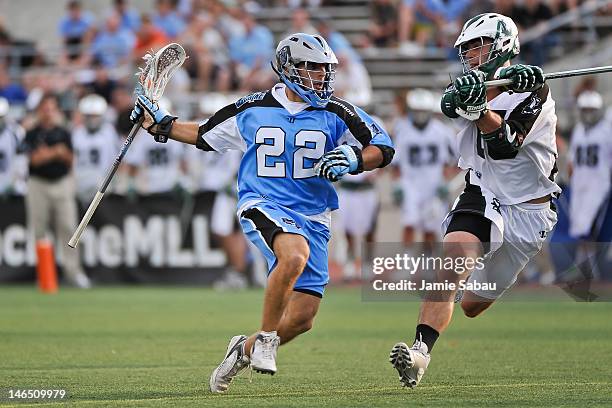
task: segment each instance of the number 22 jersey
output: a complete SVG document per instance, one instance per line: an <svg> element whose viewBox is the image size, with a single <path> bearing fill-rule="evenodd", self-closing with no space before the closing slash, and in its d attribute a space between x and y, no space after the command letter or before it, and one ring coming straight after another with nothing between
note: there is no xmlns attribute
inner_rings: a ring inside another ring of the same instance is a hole
<svg viewBox="0 0 612 408"><path fill-rule="evenodd" d="M314 108L303 102L294 102L287 99L284 84L277 84L270 91L251 94L222 109L200 124L196 146L201 149L218 151L237 150L244 152L239 169L238 180L239 207L252 200L269 200L305 215L313 215L338 208L338 199L332 184L327 180L315 175L314 166L324 154L342 144L347 144L363 148L369 145L378 145L388 156L393 154L392 142L387 132L362 110L343 100L333 97L325 108Z"/></svg>

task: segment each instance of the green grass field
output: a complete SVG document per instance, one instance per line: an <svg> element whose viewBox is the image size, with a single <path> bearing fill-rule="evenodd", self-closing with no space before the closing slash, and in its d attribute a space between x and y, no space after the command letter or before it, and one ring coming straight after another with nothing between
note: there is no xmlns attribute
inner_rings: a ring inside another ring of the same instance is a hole
<svg viewBox="0 0 612 408"><path fill-rule="evenodd" d="M88 291L62 290L59 295L43 296L32 289L20 287L0 288L0 391L0 404L12 404L6 398L7 388L65 388L72 403L88 407L169 406L320 407L497 406L517 407L522 406L577 407L612 406L612 303L535 302L502 302L479 318L470 320L457 313L449 331L438 341L428 373L419 387L413 390L400 388L395 372L387 361L390 348L398 340L412 341L417 303L363 302L358 289L329 289L313 330L279 350L279 372L273 377L254 374L250 383L247 374L236 379L227 395L208 394L208 375L221 359L230 336L257 329L262 291L220 294L204 289L163 288L101 288ZM18 407L52 405L56 403L12 403Z"/></svg>

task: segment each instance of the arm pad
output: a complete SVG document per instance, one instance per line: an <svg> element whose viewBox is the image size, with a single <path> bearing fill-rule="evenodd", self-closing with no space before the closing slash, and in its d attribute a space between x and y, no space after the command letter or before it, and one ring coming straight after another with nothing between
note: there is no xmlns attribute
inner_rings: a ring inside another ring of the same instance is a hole
<svg viewBox="0 0 612 408"><path fill-rule="evenodd" d="M382 168L388 165L392 160L395 153L395 152L394 148L386 145L376 144L372 145L377 147L381 150L383 158L383 159L382 163L377 167Z"/></svg>
<svg viewBox="0 0 612 408"><path fill-rule="evenodd" d="M489 133L482 133L482 137L488 145L488 152L490 157L495 160L508 159L515 158L522 143L523 139L519 134L513 133L509 125L503 120L501 127Z"/></svg>

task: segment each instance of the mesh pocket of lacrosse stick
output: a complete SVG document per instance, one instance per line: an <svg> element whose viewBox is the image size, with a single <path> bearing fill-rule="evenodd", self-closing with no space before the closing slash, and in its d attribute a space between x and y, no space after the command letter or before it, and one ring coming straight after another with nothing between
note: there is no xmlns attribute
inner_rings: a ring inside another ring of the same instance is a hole
<svg viewBox="0 0 612 408"><path fill-rule="evenodd" d="M137 74L142 93L155 103L162 97L165 87L175 71L181 66L187 57L185 51L182 46L176 43L172 43L163 47L155 53L149 52L143 58L146 64L141 68Z"/></svg>

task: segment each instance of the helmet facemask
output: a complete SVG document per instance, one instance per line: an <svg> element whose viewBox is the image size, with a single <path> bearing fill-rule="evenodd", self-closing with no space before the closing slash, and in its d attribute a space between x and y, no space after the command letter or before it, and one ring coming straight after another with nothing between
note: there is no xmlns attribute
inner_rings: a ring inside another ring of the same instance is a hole
<svg viewBox="0 0 612 408"><path fill-rule="evenodd" d="M584 124L585 127L590 128L598 124L603 116L603 113L601 109L593 108L581 108L579 112L580 121Z"/></svg>
<svg viewBox="0 0 612 408"><path fill-rule="evenodd" d="M425 129L429 123L432 117L432 112L423 110L413 110L410 115L411 115L413 125L418 129L421 130Z"/></svg>
<svg viewBox="0 0 612 408"><path fill-rule="evenodd" d="M496 49L493 39L486 37L478 37L480 38L463 43L458 46L460 61L461 61L464 73L477 69L486 73L488 77L492 76L498 68L502 66L510 58L503 58L499 50ZM466 57L471 51L476 50L479 52L476 55L470 58ZM475 61L477 63L472 66Z"/></svg>
<svg viewBox="0 0 612 408"><path fill-rule="evenodd" d="M87 130L90 134L94 134L100 130L103 124L103 117L100 115L84 115L83 121Z"/></svg>
<svg viewBox="0 0 612 408"><path fill-rule="evenodd" d="M295 64L289 63L285 73L291 81L297 84L303 89L314 93L320 98L325 100L330 98L334 91L333 83L334 84L336 72L335 68L335 64L322 64L306 61Z"/></svg>

